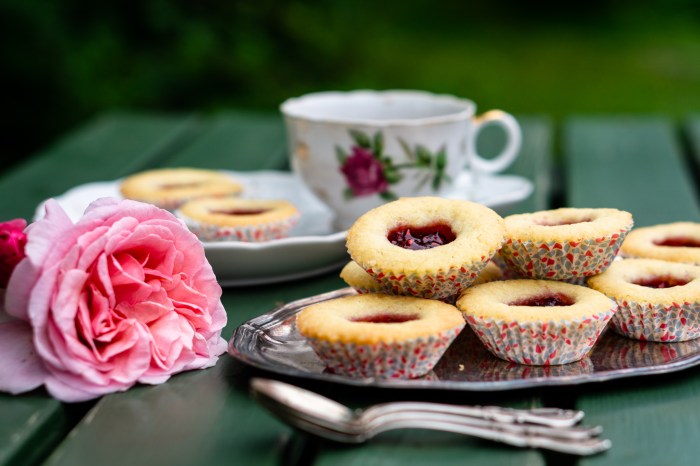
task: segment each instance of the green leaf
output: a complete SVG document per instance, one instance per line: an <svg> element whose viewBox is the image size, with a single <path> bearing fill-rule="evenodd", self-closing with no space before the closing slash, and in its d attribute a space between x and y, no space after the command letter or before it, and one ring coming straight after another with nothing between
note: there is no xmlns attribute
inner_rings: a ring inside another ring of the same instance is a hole
<svg viewBox="0 0 700 466"><path fill-rule="evenodd" d="M380 158L384 148L384 140L383 133L379 131L374 135L373 142L373 146L374 154L376 158Z"/></svg>
<svg viewBox="0 0 700 466"><path fill-rule="evenodd" d="M414 190L414 192L416 192L423 188L430 179L430 174L426 173L421 180L417 185Z"/></svg>
<svg viewBox="0 0 700 466"><path fill-rule="evenodd" d="M398 182L402 180L402 175L398 172L394 170L386 170L384 173L385 178L389 184L394 184Z"/></svg>
<svg viewBox="0 0 700 466"><path fill-rule="evenodd" d="M349 131L350 135L356 144L363 148L372 149L369 137L364 133L358 130L351 129Z"/></svg>
<svg viewBox="0 0 700 466"><path fill-rule="evenodd" d="M413 152L410 148L406 141L401 138L398 138L398 141L408 160L414 161L416 158L415 154Z"/></svg>
<svg viewBox="0 0 700 466"><path fill-rule="evenodd" d="M425 166L429 166L432 158L432 155L428 149L424 146L420 144L416 146L416 153L418 160L420 164Z"/></svg>
<svg viewBox="0 0 700 466"><path fill-rule="evenodd" d="M378 194L383 199L387 201L392 201L398 199L398 197L393 193L389 191L385 191Z"/></svg>
<svg viewBox="0 0 700 466"><path fill-rule="evenodd" d="M432 187L433 191L435 191L439 190L442 179L442 176L439 174L435 176L432 181Z"/></svg>
<svg viewBox="0 0 700 466"><path fill-rule="evenodd" d="M335 149L336 155L341 165L344 165L348 156L348 155L344 150L344 149L339 146L336 146Z"/></svg>
<svg viewBox="0 0 700 466"><path fill-rule="evenodd" d="M436 155L436 165L437 169L441 172L443 171L446 165L447 159L446 149L445 146L442 146L439 151Z"/></svg>
<svg viewBox="0 0 700 466"><path fill-rule="evenodd" d="M354 194L351 189L352 188L346 187L343 192L343 195L346 200L349 200L354 198Z"/></svg>

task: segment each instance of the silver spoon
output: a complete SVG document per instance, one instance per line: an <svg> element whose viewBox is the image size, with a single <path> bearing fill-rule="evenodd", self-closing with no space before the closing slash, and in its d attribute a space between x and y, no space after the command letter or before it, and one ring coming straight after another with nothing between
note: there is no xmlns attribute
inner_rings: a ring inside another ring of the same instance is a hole
<svg viewBox="0 0 700 466"><path fill-rule="evenodd" d="M537 408L530 410L494 407L471 407L432 403L399 402L376 405L364 410L353 411L345 406L327 398L299 387L268 379L252 379L251 384L251 394L262 404L282 420L300 429L325 438L346 443L361 443L382 432L395 429L416 428L448 431L497 441L517 446L544 448L572 454L585 455L596 453L610 448L610 441L594 438L603 431L600 427L585 428L572 426L584 416L580 411L561 410L549 408Z"/></svg>

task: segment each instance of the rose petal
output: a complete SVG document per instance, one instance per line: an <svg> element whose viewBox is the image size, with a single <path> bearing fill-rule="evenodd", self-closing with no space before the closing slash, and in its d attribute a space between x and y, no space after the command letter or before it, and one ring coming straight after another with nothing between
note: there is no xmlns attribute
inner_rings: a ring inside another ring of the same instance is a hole
<svg viewBox="0 0 700 466"><path fill-rule="evenodd" d="M13 320L0 323L0 353L2 357L2 364L0 364L0 391L16 394L32 390L44 384L47 376L47 372L36 354L32 341L32 331L30 326L27 322L19 320Z"/></svg>

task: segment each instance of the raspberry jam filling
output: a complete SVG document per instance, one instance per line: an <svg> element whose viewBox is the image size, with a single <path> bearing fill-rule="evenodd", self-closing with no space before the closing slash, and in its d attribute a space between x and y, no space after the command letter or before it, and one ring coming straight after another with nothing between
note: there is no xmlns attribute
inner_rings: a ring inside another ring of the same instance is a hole
<svg viewBox="0 0 700 466"><path fill-rule="evenodd" d="M210 213L215 214L236 216L237 215L258 215L266 212L270 209L246 209L242 208L240 209L218 210L211 210Z"/></svg>
<svg viewBox="0 0 700 466"><path fill-rule="evenodd" d="M521 306L540 307L563 306L568 306L572 305L576 302L573 298L562 293L551 293L549 294L539 295L525 298L509 303L510 306Z"/></svg>
<svg viewBox="0 0 700 466"><path fill-rule="evenodd" d="M640 279L632 282L634 284L646 287L660 289L670 288L687 284L690 280L682 278L675 277L668 275L663 276L658 276L647 278Z"/></svg>
<svg viewBox="0 0 700 466"><path fill-rule="evenodd" d="M420 318L417 314L401 314L381 313L376 314L372 314L367 316L359 317L351 319L352 322L384 323L400 323L417 320Z"/></svg>
<svg viewBox="0 0 700 466"><path fill-rule="evenodd" d="M535 222L537 225L546 226L555 226L574 225L582 223L586 223L594 220L590 218L585 218L580 220L565 220L553 222L549 222L544 220Z"/></svg>
<svg viewBox="0 0 700 466"><path fill-rule="evenodd" d="M412 250L418 250L429 249L450 243L456 239L456 235L448 225L440 223L422 227L400 226L390 231L387 237L391 243L402 248Z"/></svg>
<svg viewBox="0 0 700 466"><path fill-rule="evenodd" d="M681 247L700 247L700 240L684 237L670 237L662 240L654 241L654 244L658 246Z"/></svg>

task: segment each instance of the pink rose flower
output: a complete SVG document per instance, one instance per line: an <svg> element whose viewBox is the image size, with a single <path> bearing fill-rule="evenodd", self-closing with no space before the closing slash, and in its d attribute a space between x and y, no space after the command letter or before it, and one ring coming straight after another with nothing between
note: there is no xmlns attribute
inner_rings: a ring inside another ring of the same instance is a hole
<svg viewBox="0 0 700 466"><path fill-rule="evenodd" d="M25 255L24 251L26 242L26 235L24 231L27 222L23 219L15 219L9 221L0 223L0 288L5 288L9 280L9 278L16 265L23 259Z"/></svg>
<svg viewBox="0 0 700 466"><path fill-rule="evenodd" d="M26 257L17 265L7 288L5 304L7 313L17 319L0 324L0 389L14 393L30 390L44 384L51 395L63 401L80 401L127 389L137 383L155 384L164 382L173 374L186 370L211 367L227 347L220 334L228 318L220 301L221 291L198 239L171 213L148 204L128 200L102 199L91 204L75 225L55 201L46 203L46 216L28 227Z"/></svg>
<svg viewBox="0 0 700 466"><path fill-rule="evenodd" d="M386 191L388 187L388 183L384 175L383 168L380 161L375 158L370 150L355 146L352 149L352 154L345 161L341 169L354 196L365 196Z"/></svg>

